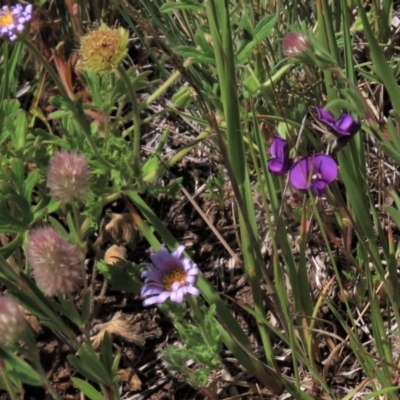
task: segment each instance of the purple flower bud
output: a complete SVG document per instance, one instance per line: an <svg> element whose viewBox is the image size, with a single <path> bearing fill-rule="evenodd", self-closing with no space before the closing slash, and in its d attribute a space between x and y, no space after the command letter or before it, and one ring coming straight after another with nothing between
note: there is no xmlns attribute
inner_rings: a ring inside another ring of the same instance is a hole
<svg viewBox="0 0 400 400"><path fill-rule="evenodd" d="M328 127L333 134L339 139L343 140L347 143L361 128L361 124L353 118L350 114L344 113L336 120L334 116L330 111L326 110L322 107L317 107L316 109L319 120Z"/></svg>
<svg viewBox="0 0 400 400"><path fill-rule="evenodd" d="M15 41L17 38L16 32L21 33L24 29L26 24L31 20L32 16L32 6L33 5L29 4L24 7L19 4L10 7L6 5L0 8L0 36L8 36L10 40Z"/></svg>
<svg viewBox="0 0 400 400"><path fill-rule="evenodd" d="M0 296L0 344L6 344L15 343L18 339L24 328L25 320L23 313L20 308L18 304L12 299L8 297L4 296Z"/></svg>
<svg viewBox="0 0 400 400"><path fill-rule="evenodd" d="M293 187L300 190L312 190L316 196L321 196L323 195L327 185L336 179L338 172L338 166L333 158L324 154L316 154L311 156L305 157L294 163L289 173L289 180Z"/></svg>
<svg viewBox="0 0 400 400"><path fill-rule="evenodd" d="M274 135L269 151L272 158L268 160L268 168L271 174L279 176L284 174L289 171L292 164L292 159L289 158L289 146L288 142L277 135Z"/></svg>
<svg viewBox="0 0 400 400"><path fill-rule="evenodd" d="M288 33L284 38L282 44L282 49L284 56L289 57L294 57L299 56L303 54L310 49L311 45L309 40L305 34L301 33Z"/></svg>
<svg viewBox="0 0 400 400"><path fill-rule="evenodd" d="M72 245L64 238L52 227L44 227L35 230L29 234L27 246L27 258L33 271L33 275L38 285L47 296L51 296L71 293L78 289L82 281L84 270L84 266L81 253L76 246Z"/></svg>
<svg viewBox="0 0 400 400"><path fill-rule="evenodd" d="M146 279L141 291L141 296L149 296L143 303L144 307L156 303L161 304L169 298L172 302L181 303L185 300L185 295L190 294L197 296L200 294L199 290L194 286L199 270L197 266L188 258L184 257L183 253L185 246L179 246L178 249L171 253L171 254L163 247L157 252L150 256L153 263L150 270L142 272L142 277Z"/></svg>
<svg viewBox="0 0 400 400"><path fill-rule="evenodd" d="M84 200L87 196L87 190L89 186L90 176L90 171L85 157L77 152L69 152L65 150L61 150L50 159L47 180L47 185L50 189L50 195L64 203L71 203L74 201Z"/></svg>

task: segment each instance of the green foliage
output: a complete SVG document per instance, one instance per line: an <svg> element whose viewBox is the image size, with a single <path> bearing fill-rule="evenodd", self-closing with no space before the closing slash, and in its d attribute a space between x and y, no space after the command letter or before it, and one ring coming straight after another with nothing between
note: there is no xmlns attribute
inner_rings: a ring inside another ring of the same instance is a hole
<svg viewBox="0 0 400 400"><path fill-rule="evenodd" d="M166 347L162 354L171 370L179 371L188 383L197 388L207 385L210 373L219 367L223 344L244 369L278 397L284 388L293 398L308 399L299 370L311 377L320 395L336 398L328 378L348 356L369 380L365 399L385 395L390 400L397 398L392 379L398 369L392 346L399 333L391 328L400 324L397 267L400 246L395 228L400 228L400 199L397 193L400 152L399 126L400 102L398 79L400 67L395 40L391 35L393 1L374 2L366 9L360 0L305 2L244 2L217 0L168 2L139 0L134 8L127 0L79 2L77 14L68 9L68 2L36 1L37 15L45 15L32 40L20 39L13 43L2 40L0 50L0 279L8 294L63 340L71 351L68 357L75 385L88 399L118 398L117 373L120 358L113 353L111 339L106 333L99 354L92 349L88 334L94 318L94 282L86 281L82 292L63 298L46 298L32 278L24 249L28 231L36 226L51 225L83 252L92 248L92 234L98 229L104 208L121 198L134 205L135 224L154 251L162 244L175 248L183 237L174 237L149 197L178 199L185 180L184 163L168 171L183 159L198 161L191 149L197 149L219 168L215 176L203 179L207 189L197 200L212 199L224 212L227 202L233 204L235 240L224 245L242 268L252 298L226 301L203 274L196 282L208 306L189 300L190 320L185 305L163 304L159 309L171 317L184 347ZM327 106L337 117L345 111L362 120L362 131L343 148L332 152L340 165L340 176L321 200L291 189L285 177L272 177L267 168L268 148L276 131L290 143L291 157L333 151L325 139L325 131L313 112L317 105ZM112 27L115 21L133 32L129 55L117 69L101 75L76 69L72 75L73 56L68 58L88 26L96 27L100 20ZM50 197L46 182L50 157L61 149L84 153L91 170L90 197L82 204L61 204ZM44 386L53 398L60 399L38 363L37 350L28 357L27 346L0 347L1 388L9 391L12 400L22 392L22 384ZM135 252L133 261L117 267L95 259L96 266L114 290L139 295L141 286L139 261ZM282 40L288 32L302 32L310 41L310 50L293 58L282 56ZM233 304L257 322L255 335L266 353L258 359L248 336L236 319ZM289 380L276 369L277 336L280 349L290 354L292 376ZM144 153L142 134L157 128L163 133ZM67 59L65 71L47 61L55 49ZM330 278L322 283L312 280L321 261ZM373 351L356 332L361 323L367 329ZM51 41L43 41L43 28L52 27ZM334 363L320 357L328 350L335 355ZM344 398L360 396L356 385ZM84 333L83 344L76 340L77 333ZM320 309L329 308L329 322ZM22 95L23 83L29 89Z"/></svg>
<svg viewBox="0 0 400 400"><path fill-rule="evenodd" d="M111 285L112 290L124 291L128 293L134 293L138 294L142 285L142 281L140 280L140 276L141 268L137 265L125 262L123 266L117 265L110 265L102 261L97 262L97 267L102 273Z"/></svg>
<svg viewBox="0 0 400 400"><path fill-rule="evenodd" d="M189 323L181 317L176 318L174 324L185 347L181 348L169 346L165 347L162 353L162 358L167 362L170 369L182 373L186 382L195 387L205 387L210 373L219 367L221 362L219 356L222 347L221 336L215 322L215 306L211 306L208 310L202 308L202 317L201 326ZM202 367L192 370L187 364L190 359Z"/></svg>

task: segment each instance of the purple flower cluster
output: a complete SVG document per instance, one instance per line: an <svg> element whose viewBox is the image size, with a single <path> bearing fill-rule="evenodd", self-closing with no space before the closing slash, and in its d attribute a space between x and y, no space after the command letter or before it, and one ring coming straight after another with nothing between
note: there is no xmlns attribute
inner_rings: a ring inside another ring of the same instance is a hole
<svg viewBox="0 0 400 400"><path fill-rule="evenodd" d="M271 174L279 176L289 172L289 181L294 188L301 190L312 190L316 196L322 196L328 184L332 182L336 179L338 172L338 166L335 160L331 156L324 154L314 154L300 159L293 164L293 160L289 156L289 143L276 134L273 139L269 150L271 157L268 161L268 168ZM350 114L344 113L337 120L333 114L322 107L317 107L317 114L320 121L328 127L332 134L336 136L342 145L346 144L360 129L361 125L357 120L356 122Z"/></svg>
<svg viewBox="0 0 400 400"><path fill-rule="evenodd" d="M16 33L20 33L24 31L26 23L30 21L32 17L32 6L33 5L29 4L24 7L18 4L10 7L6 5L0 8L0 37L4 36L8 36L10 40L15 41L17 37Z"/></svg>
<svg viewBox="0 0 400 400"><path fill-rule="evenodd" d="M200 294L199 290L194 286L199 272L197 265L192 262L189 258L185 257L183 253L185 246L179 246L178 249L171 253L171 254L163 247L157 252L150 256L153 264L148 271L142 272L142 277L146 279L141 291L141 296L146 298L143 303L144 306L163 303L169 298L172 302L181 303L185 300L186 295L190 294L196 296Z"/></svg>

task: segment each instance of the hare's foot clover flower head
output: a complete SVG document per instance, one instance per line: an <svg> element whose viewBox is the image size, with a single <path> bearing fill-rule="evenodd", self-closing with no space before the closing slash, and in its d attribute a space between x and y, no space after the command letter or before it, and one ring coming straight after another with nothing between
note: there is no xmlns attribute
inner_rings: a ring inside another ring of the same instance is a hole
<svg viewBox="0 0 400 400"><path fill-rule="evenodd" d="M303 55L310 50L311 46L310 42L307 36L302 33L296 32L298 33L292 32L294 33L288 33L284 38L282 44L282 50L285 57L297 57Z"/></svg>
<svg viewBox="0 0 400 400"><path fill-rule="evenodd" d="M24 328L25 318L18 304L12 299L8 297L4 296L0 296L0 344L8 344L15 343L19 338Z"/></svg>
<svg viewBox="0 0 400 400"><path fill-rule="evenodd" d="M63 203L71 203L74 201L86 200L90 179L90 171L86 159L83 155L73 152L69 153L68 151L62 150L50 158L47 180L47 185L50 190L50 195Z"/></svg>
<svg viewBox="0 0 400 400"><path fill-rule="evenodd" d="M78 289L82 281L84 270L84 266L80 251L77 247L71 244L52 227L43 227L33 231L28 235L27 252L27 259L33 271L33 275L38 285L47 296L62 295L72 293Z"/></svg>
<svg viewBox="0 0 400 400"><path fill-rule="evenodd" d="M24 31L26 23L30 21L32 17L32 6L33 5L29 4L24 7L18 4L10 7L6 5L0 8L0 37L7 36L13 41L17 39L16 33L20 33Z"/></svg>
<svg viewBox="0 0 400 400"><path fill-rule="evenodd" d="M338 172L338 166L333 158L324 154L316 154L311 156L305 157L294 163L289 173L289 180L293 187L300 190L312 190L316 196L322 196L328 184L332 182L336 179Z"/></svg>
<svg viewBox="0 0 400 400"><path fill-rule="evenodd" d="M361 124L353 118L350 114L346 113L342 114L337 120L334 116L329 110L326 110L322 107L317 107L316 109L318 118L323 124L327 126L332 134L336 137L344 144L348 142L361 128Z"/></svg>
<svg viewBox="0 0 400 400"><path fill-rule="evenodd" d="M141 297L147 297L142 304L148 306L156 303L161 304L169 298L172 302L181 303L185 300L185 295L190 294L196 296L200 294L199 290L194 286L199 270L197 266L190 259L185 257L183 253L185 246L179 246L178 249L170 254L167 249L163 247L157 252L151 255L150 257L154 265L151 266L151 270L142 272L142 277L146 279L141 291Z"/></svg>
<svg viewBox="0 0 400 400"><path fill-rule="evenodd" d="M269 151L272 158L268 160L268 168L271 174L279 176L284 174L288 172L292 164L292 160L289 157L289 146L288 142L277 135L275 135L272 141Z"/></svg>
<svg viewBox="0 0 400 400"><path fill-rule="evenodd" d="M79 68L86 72L91 72L103 74L112 72L116 69L121 61L126 57L128 50L127 46L129 38L129 32L122 28L116 28L112 29L103 23L98 30L94 30L90 32L85 36L81 38L81 43L79 51L81 57L80 61Z"/></svg>

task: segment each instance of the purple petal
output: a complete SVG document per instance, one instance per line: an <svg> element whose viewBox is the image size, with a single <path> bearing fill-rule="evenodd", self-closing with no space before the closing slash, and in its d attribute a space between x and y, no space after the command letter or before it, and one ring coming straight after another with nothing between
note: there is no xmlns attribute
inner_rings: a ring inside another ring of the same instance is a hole
<svg viewBox="0 0 400 400"><path fill-rule="evenodd" d="M154 297L150 297L144 300L143 303L142 303L144 307L152 305L158 302L158 296L152 296Z"/></svg>
<svg viewBox="0 0 400 400"><path fill-rule="evenodd" d="M186 289L187 293L189 293L195 296L199 296L200 295L200 291L195 287L191 286L187 286Z"/></svg>
<svg viewBox="0 0 400 400"><path fill-rule="evenodd" d="M358 132L361 127L361 124L357 121L355 121L353 117L349 114L343 114L337 121L335 125L335 130L339 135L348 136L353 136Z"/></svg>
<svg viewBox="0 0 400 400"><path fill-rule="evenodd" d="M305 157L294 163L289 173L289 180L292 185L296 188L302 190L310 189L311 185L310 168L311 163L310 157Z"/></svg>
<svg viewBox="0 0 400 400"><path fill-rule="evenodd" d="M269 151L270 151L270 155L274 158L284 159L288 157L289 153L288 142L279 136L278 135L274 135Z"/></svg>
<svg viewBox="0 0 400 400"><path fill-rule="evenodd" d="M176 266L178 260L171 255L166 248L162 247L159 251L151 255L150 256L151 259L153 263L160 271L164 272L169 270Z"/></svg>
<svg viewBox="0 0 400 400"><path fill-rule="evenodd" d="M182 245L178 247L175 251L171 253L171 256L175 258L181 259L182 256L185 249L185 247L186 246Z"/></svg>
<svg viewBox="0 0 400 400"><path fill-rule="evenodd" d="M278 176L283 175L289 171L291 164L291 160L287 159L271 158L273 159L268 160L268 169L271 174Z"/></svg>
<svg viewBox="0 0 400 400"><path fill-rule="evenodd" d="M314 180L312 184L312 189L315 195L320 197L323 196L324 192L326 188L327 184L325 181L321 180Z"/></svg>
<svg viewBox="0 0 400 400"><path fill-rule="evenodd" d="M162 303L170 297L172 293L170 291L166 291L164 292L159 295L158 296L158 301L156 302L161 303Z"/></svg>
<svg viewBox="0 0 400 400"><path fill-rule="evenodd" d="M329 110L325 110L323 107L318 106L316 109L318 118L321 122L330 127L334 125L336 121L334 115Z"/></svg>
<svg viewBox="0 0 400 400"><path fill-rule="evenodd" d="M186 271L187 276L197 276L199 274L199 270L196 264L192 265L195 267L192 267Z"/></svg>
<svg viewBox="0 0 400 400"><path fill-rule="evenodd" d="M179 303L179 304L183 302L184 298L184 292L182 289L182 288L175 291L173 291L170 298L172 302L174 302Z"/></svg>
<svg viewBox="0 0 400 400"><path fill-rule="evenodd" d="M140 294L142 297L146 296L150 296L157 295L161 293L165 290L162 286L150 285L146 285L142 287Z"/></svg>
<svg viewBox="0 0 400 400"><path fill-rule="evenodd" d="M322 181L327 184L330 183L336 179L338 172L338 166L333 158L324 154L317 154L308 157L302 158L294 164L289 173L289 182L296 188L302 190L307 190L315 186L315 193L321 193L326 187L318 181Z"/></svg>
<svg viewBox="0 0 400 400"><path fill-rule="evenodd" d="M331 183L336 179L338 172L338 167L334 159L328 155L322 154L318 154L314 156L314 173L318 173L321 175L321 179L327 183Z"/></svg>

